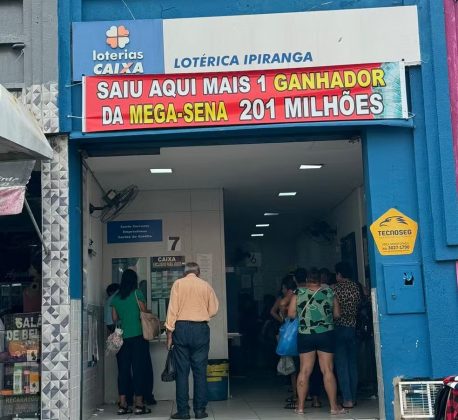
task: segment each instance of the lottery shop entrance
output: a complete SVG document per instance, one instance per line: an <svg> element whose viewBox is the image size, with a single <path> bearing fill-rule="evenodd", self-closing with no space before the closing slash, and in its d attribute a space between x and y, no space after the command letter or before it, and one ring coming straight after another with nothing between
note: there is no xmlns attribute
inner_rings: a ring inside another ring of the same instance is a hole
<svg viewBox="0 0 458 420"><path fill-rule="evenodd" d="M203 277L209 277L221 301L220 313L212 323L211 359L228 359L230 367L229 393L239 409L256 412L266 407L288 417L294 412L285 408L291 382L289 377L279 376L276 371L278 360L275 354L275 319L270 312L280 291L282 279L298 267L328 269L333 282L334 265L340 261L349 262L364 299L358 322L359 385L357 417L378 416L378 396L372 311L375 283L371 276L367 243L365 162L367 150L364 136L352 130L338 135L319 135L301 140L300 135L283 142L277 136L262 144L239 140L238 144L211 144L187 146L182 142L174 147L160 147L139 152L139 145L109 154L108 147L87 147L82 159L84 209L83 231L90 248L84 262L88 277L83 286L88 308L82 319L88 330L94 329L94 314L90 312L105 301L105 289L109 284L119 282L123 268L134 267L139 275L139 286L147 297L149 306L164 321L171 281L180 276L180 262L195 260L203 267ZM99 349L98 366L100 373L100 394L83 394L83 406L88 412L102 402L111 405L116 401L116 365L113 359L100 357ZM174 385L161 382L159 378L166 354L163 342L158 341L150 345L155 379L153 392L161 407L174 398ZM147 243L138 238L112 238L121 221L146 226L154 237L154 224L160 223L163 236ZM108 191L127 197L128 204L118 212L106 207ZM88 342L87 353L89 362L95 352L94 342ZM320 399L325 413L327 399L323 389ZM214 402L214 412L226 409L223 404ZM98 331L99 347L103 346L104 331ZM90 282L90 276L104 281Z"/></svg>

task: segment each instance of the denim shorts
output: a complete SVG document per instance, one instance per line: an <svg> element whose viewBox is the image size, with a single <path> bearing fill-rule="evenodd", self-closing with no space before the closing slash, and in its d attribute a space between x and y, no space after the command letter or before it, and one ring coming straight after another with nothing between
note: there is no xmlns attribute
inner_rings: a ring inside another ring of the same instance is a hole
<svg viewBox="0 0 458 420"><path fill-rule="evenodd" d="M335 335L334 331L328 331L328 332L313 334L298 334L298 349L299 353L307 353L315 351L319 351L329 353L334 353L335 349Z"/></svg>

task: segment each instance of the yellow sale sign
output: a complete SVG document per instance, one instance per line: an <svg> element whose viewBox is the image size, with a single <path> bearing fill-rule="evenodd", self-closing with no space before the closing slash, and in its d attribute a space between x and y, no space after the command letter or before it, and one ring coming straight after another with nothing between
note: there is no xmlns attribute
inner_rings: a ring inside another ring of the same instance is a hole
<svg viewBox="0 0 458 420"><path fill-rule="evenodd" d="M414 249L418 230L418 223L396 209L391 208L371 224L370 229L377 247L381 255L405 255L412 254Z"/></svg>

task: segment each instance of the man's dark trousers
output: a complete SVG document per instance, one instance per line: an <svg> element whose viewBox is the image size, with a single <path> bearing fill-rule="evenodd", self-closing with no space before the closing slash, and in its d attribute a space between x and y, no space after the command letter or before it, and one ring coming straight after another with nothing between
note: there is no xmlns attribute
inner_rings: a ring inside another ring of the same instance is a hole
<svg viewBox="0 0 458 420"><path fill-rule="evenodd" d="M175 327L173 334L173 341L176 366L176 389L177 411L181 414L189 414L189 408L188 402L189 398L189 378L190 368L192 368L194 383L194 391L193 406L194 412L200 412L205 410L208 402L207 395L207 388L206 373L208 362L208 358L210 335L209 325L205 322L177 321Z"/></svg>

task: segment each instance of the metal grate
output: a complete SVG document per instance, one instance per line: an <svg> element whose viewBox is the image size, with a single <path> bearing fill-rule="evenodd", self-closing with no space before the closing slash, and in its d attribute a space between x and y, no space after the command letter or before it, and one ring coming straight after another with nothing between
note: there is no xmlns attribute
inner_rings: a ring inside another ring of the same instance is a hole
<svg viewBox="0 0 458 420"><path fill-rule="evenodd" d="M412 381L408 382L400 382L399 387L401 415L402 419L409 419L434 418L434 406L437 395L443 387L443 383L440 381Z"/></svg>

